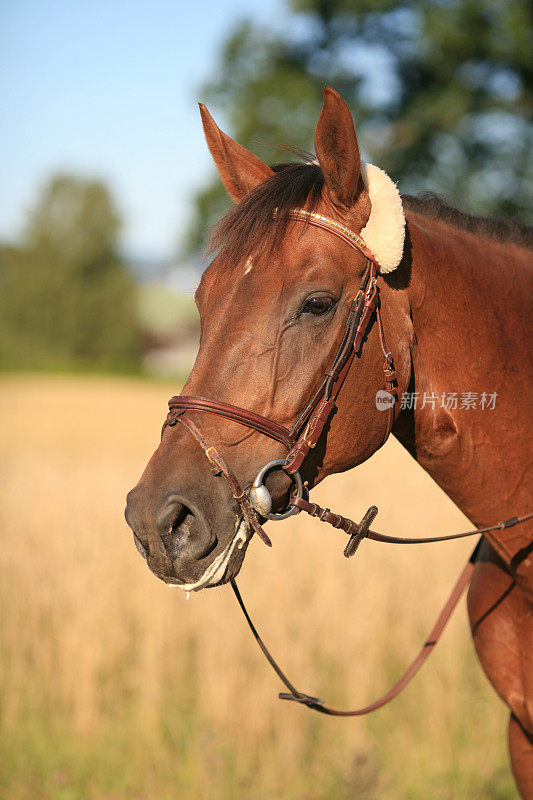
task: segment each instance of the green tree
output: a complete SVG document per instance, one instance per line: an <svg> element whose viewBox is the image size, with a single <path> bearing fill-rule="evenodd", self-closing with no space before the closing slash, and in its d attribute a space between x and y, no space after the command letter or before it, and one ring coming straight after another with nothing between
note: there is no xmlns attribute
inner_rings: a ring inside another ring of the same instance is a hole
<svg viewBox="0 0 533 800"><path fill-rule="evenodd" d="M29 218L22 245L18 248L3 248L0 262L0 364L5 366L40 367L58 367L81 366L111 368L131 368L138 362L138 335L134 316L135 286L118 255L117 244L120 220L108 191L102 183L61 174L52 179L44 189Z"/></svg>
<svg viewBox="0 0 533 800"><path fill-rule="evenodd" d="M341 93L353 112L364 155L390 173L405 193L429 190L444 193L451 201L471 212L515 215L527 221L533 217L533 61L531 57L532 12L529 0L363 0L289 0L289 18L281 30L261 27L248 21L238 24L223 46L216 75L203 89L202 98L227 126L227 132L266 160L287 160L283 153L269 145L282 142L311 151L314 128L321 108L323 84L328 83ZM196 196L196 214L190 230L189 245L193 250L200 244L203 231L229 202L216 178Z"/></svg>

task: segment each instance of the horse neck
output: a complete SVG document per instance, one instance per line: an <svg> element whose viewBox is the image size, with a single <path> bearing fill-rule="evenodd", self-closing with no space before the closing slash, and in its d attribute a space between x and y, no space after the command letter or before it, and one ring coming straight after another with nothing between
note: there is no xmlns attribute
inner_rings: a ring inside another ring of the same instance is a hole
<svg viewBox="0 0 533 800"><path fill-rule="evenodd" d="M412 249L412 275L407 291L413 327L411 344L412 372L409 390L418 393L416 411L402 411L394 432L421 465L469 518L477 525L488 525L511 515L526 513L531 503L531 485L527 486L526 466L532 450L530 427L531 401L529 395L532 369L522 346L526 338L531 292L531 251L516 245L487 239L411 212L407 217ZM494 410L480 408L482 392L497 395ZM477 393L475 408L461 408L463 391ZM442 408L443 392L445 402L452 391L458 395L458 408Z"/></svg>

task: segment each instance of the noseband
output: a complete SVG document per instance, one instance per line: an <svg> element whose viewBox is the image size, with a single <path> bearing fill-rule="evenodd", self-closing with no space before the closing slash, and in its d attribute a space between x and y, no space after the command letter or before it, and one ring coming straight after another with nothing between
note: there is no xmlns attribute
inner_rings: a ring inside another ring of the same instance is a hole
<svg viewBox="0 0 533 800"><path fill-rule="evenodd" d="M375 315L384 363L385 390L390 396L384 442L390 434L394 420L397 401L397 385L393 359L386 346L381 316L378 282L379 264L361 237L342 224L322 215L302 209L292 209L290 217L326 230L339 237L366 258L366 267L357 293L350 306L342 337L333 360L316 391L290 428L284 426L254 412L226 403L199 396L173 396L169 402L169 412L163 428L181 423L197 441L210 463L213 474L225 478L247 524L270 547L271 541L261 526L257 515L277 521L303 511L347 533L350 538L344 550L346 558L354 554L363 538L397 544L415 544L451 540L511 527L533 518L533 513L514 517L487 528L439 537L421 538L400 538L371 531L370 526L378 511L376 506L370 507L359 524L308 501L304 496L304 486L299 471L308 454L316 445L337 404L337 399L355 357L359 355ZM193 422L183 415L188 411L197 411L217 415L255 430L285 446L288 452L286 457L269 462L259 472L248 496L216 448L209 445ZM420 652L397 683L386 694L370 705L351 711L341 711L326 707L321 700L299 691L285 675L263 642L251 620L234 579L231 585L248 624L261 650L289 692L278 694L281 699L295 701L323 714L338 716L360 716L378 709L397 696L416 674L436 644L447 622L472 576L480 540L458 580ZM287 509L281 513L272 513L272 500L263 479L273 469L281 469L292 478L294 484Z"/></svg>

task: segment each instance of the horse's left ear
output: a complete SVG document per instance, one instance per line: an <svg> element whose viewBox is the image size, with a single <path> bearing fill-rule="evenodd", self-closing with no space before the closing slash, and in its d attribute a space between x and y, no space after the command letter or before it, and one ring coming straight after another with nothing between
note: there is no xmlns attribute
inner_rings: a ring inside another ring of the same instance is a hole
<svg viewBox="0 0 533 800"><path fill-rule="evenodd" d="M353 119L346 103L336 91L326 85L324 92L324 103L315 134L315 152L324 176L326 187L333 201L348 208L353 206L360 188L361 162L358 144Z"/></svg>
<svg viewBox="0 0 533 800"><path fill-rule="evenodd" d="M271 177L274 173L269 166L244 147L236 142L220 130L205 106L201 102L199 106L206 140L223 182L230 195L238 203L259 184Z"/></svg>

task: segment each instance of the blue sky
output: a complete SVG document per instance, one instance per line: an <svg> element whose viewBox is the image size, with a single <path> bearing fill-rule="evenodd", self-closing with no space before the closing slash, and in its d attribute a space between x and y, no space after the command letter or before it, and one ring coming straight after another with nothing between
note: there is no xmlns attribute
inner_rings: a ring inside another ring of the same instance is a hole
<svg viewBox="0 0 533 800"><path fill-rule="evenodd" d="M239 18L250 16L257 20L280 19L282 0L264 0L260 5L246 0L186 0L129 0L20 0L0 3L0 106L3 115L0 130L0 240L15 240L39 189L51 174L61 169L101 177L109 183L124 218L123 247L128 254L143 258L169 259L174 255L189 218L191 193L207 178L211 162L203 138L198 110L199 87L215 71L220 43Z"/></svg>

